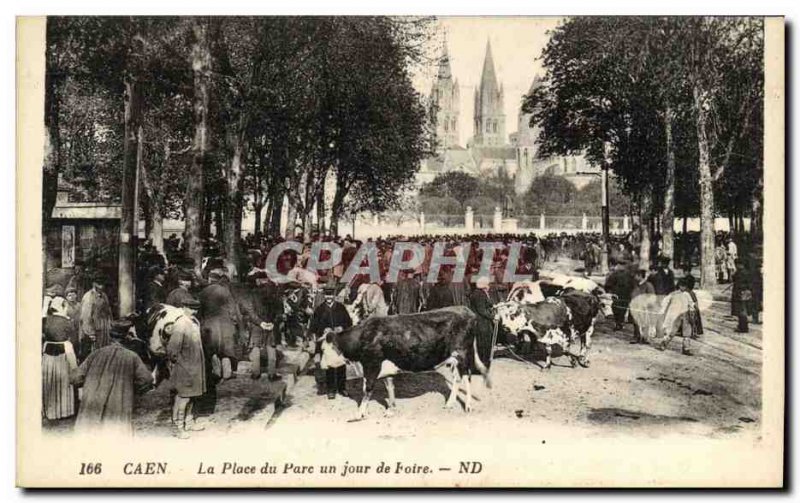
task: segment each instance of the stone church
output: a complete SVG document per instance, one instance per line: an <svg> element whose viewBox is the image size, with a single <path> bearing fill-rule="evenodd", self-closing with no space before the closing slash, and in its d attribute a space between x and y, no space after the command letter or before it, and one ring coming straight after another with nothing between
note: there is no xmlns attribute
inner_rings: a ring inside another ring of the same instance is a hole
<svg viewBox="0 0 800 503"><path fill-rule="evenodd" d="M507 137L503 87L497 76L491 49L491 43L487 41L483 66L478 87L474 91L473 134L465 147L460 144L459 120L460 114L460 90L457 78L452 75L448 50L445 43L439 63L437 74L430 93L430 115L436 126L437 155L423 161L417 176L417 185L432 181L439 174L454 171L461 171L478 177L495 176L501 173L514 178L516 194L522 194L527 190L534 178L546 173L565 176L579 188L587 184L594 177L583 173L600 172L597 168L590 166L582 156L565 156L538 158L537 138L539 133L538 128L530 125L531 115L520 110L517 120L517 131ZM542 84L538 76L533 82L529 92Z"/></svg>

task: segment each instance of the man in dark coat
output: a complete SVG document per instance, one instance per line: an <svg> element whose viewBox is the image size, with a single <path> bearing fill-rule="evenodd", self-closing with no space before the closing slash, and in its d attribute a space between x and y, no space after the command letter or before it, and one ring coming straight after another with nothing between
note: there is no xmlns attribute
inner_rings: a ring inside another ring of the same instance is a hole
<svg viewBox="0 0 800 503"><path fill-rule="evenodd" d="M452 290L449 285L449 280L448 276L444 271L440 271L439 279L436 284L431 287L429 291L426 303L426 310L432 310L456 305Z"/></svg>
<svg viewBox="0 0 800 503"><path fill-rule="evenodd" d="M84 389L74 430L95 436L99 433L133 435L132 418L135 396L152 388L154 383L153 376L136 353L126 348L123 344L124 339L130 337L129 330L132 325L128 320L114 323L109 333L111 340L110 344L96 350L77 368L72 377L73 384Z"/></svg>
<svg viewBox="0 0 800 503"><path fill-rule="evenodd" d="M238 362L237 343L237 329L236 322L239 317L236 302L227 286L223 285L221 272L212 271L209 275L210 284L201 291L199 298L201 305L200 311L201 319L203 344L207 354L207 358L211 358L212 371L215 375L224 379L233 378L233 373Z"/></svg>
<svg viewBox="0 0 800 503"><path fill-rule="evenodd" d="M731 300L732 310L732 314L737 317L738 322L737 327L737 332L741 333L745 333L749 332L748 316L752 310L753 298L753 294L752 287L753 283L750 270L740 258L735 261L736 269L732 276L732 295Z"/></svg>
<svg viewBox="0 0 800 503"><path fill-rule="evenodd" d="M622 330L626 315L633 291L636 286L637 281L625 263L618 263L614 271L610 273L606 281L605 290L617 296L612 307L615 323L615 330Z"/></svg>
<svg viewBox="0 0 800 503"><path fill-rule="evenodd" d="M92 281L92 288L84 294L81 303L81 334L80 338L81 342L80 358L85 357L95 349L106 346L110 343L109 334L111 324L113 317L110 304L105 292L106 280L104 276L97 274Z"/></svg>
<svg viewBox="0 0 800 503"><path fill-rule="evenodd" d="M675 280L673 271L669 268L670 258L662 256L658 259L659 265L656 271L651 275L649 280L653 285L656 295L663 296L667 295L675 290Z"/></svg>
<svg viewBox="0 0 800 503"><path fill-rule="evenodd" d="M494 304L490 296L489 289L490 283L488 278L482 277L477 280L476 285L469 297L469 307L477 316L477 320L473 328L475 337L477 338L477 347L479 350L479 356L482 362L490 363L492 346L495 330L495 323L492 309Z"/></svg>
<svg viewBox="0 0 800 503"><path fill-rule="evenodd" d="M189 292L192 284L192 274L185 271L178 271L178 286L172 290L166 298L165 303L172 306L179 307L184 307L186 303L193 303L195 300L194 296Z"/></svg>
<svg viewBox="0 0 800 503"><path fill-rule="evenodd" d="M325 385L329 399L335 399L337 391L347 397L346 386L346 368L344 359L335 344L334 333L339 333L352 326L352 320L344 305L337 301L335 287L326 285L323 290L324 294L324 302L317 307L310 321L309 333L316 339L316 353L319 357L320 368L325 371ZM317 380L321 391L321 382Z"/></svg>
<svg viewBox="0 0 800 503"><path fill-rule="evenodd" d="M189 432L205 429L196 423L192 410L194 400L204 394L207 390L206 363L201 340L200 324L196 317L196 313L200 307L199 301L192 299L186 301L183 305L184 316L180 317L172 326L171 335L166 345L166 352L170 369L169 385L171 390L175 393L172 418L175 437L184 439L189 437Z"/></svg>
<svg viewBox="0 0 800 503"><path fill-rule="evenodd" d="M145 309L148 309L157 304L162 304L166 302L167 293L164 284L166 276L164 270L159 266L154 266L150 268L149 273L150 280L147 286L145 302Z"/></svg>
<svg viewBox="0 0 800 503"><path fill-rule="evenodd" d="M420 283L414 276L412 272L400 273L402 275L393 291L392 314L409 314L418 312L420 293Z"/></svg>
<svg viewBox="0 0 800 503"><path fill-rule="evenodd" d="M283 313L283 305L277 285L270 281L265 271L258 271L248 275L248 287L238 292L237 299L242 317L242 322L248 329L248 335L247 348L251 365L251 377L256 380L262 376L262 364L266 364L268 378L277 381L280 377L276 374L277 358L275 330Z"/></svg>

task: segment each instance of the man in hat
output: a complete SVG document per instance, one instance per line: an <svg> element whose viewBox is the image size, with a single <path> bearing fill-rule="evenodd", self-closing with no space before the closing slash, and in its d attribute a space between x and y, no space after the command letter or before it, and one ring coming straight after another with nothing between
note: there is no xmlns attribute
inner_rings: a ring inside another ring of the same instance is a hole
<svg viewBox="0 0 800 503"><path fill-rule="evenodd" d="M451 271L447 268L442 267L439 272L436 283L429 288L425 304L426 310L433 310L456 305L453 293L449 286L451 278Z"/></svg>
<svg viewBox="0 0 800 503"><path fill-rule="evenodd" d="M75 290L77 298L81 299L85 292L85 279L84 265L82 261L76 259L73 270L73 274L67 285L67 289L73 288Z"/></svg>
<svg viewBox="0 0 800 503"><path fill-rule="evenodd" d="M346 362L335 342L335 335L352 326L352 320L344 305L336 300L336 287L327 284L323 289L324 297L323 303L318 306L311 319L309 331L314 337L316 341L317 353L319 357L320 368L325 371L325 380L328 399L335 399L337 391L344 396L347 396L346 387Z"/></svg>
<svg viewBox="0 0 800 503"><path fill-rule="evenodd" d="M737 259L735 270L732 274L731 307L731 314L737 318L737 332L742 333L749 333L748 315L752 312L753 296L753 285L752 276L749 268L745 266L745 262L741 259Z"/></svg>
<svg viewBox="0 0 800 503"><path fill-rule="evenodd" d="M145 309L149 309L155 305L165 303L167 294L164 284L166 278L164 269L160 266L156 265L150 268L148 274L150 278L146 291L145 302Z"/></svg>
<svg viewBox="0 0 800 503"><path fill-rule="evenodd" d="M606 280L605 290L617 296L611 308L614 315L616 331L622 330L626 315L633 291L637 283L636 279L629 269L627 264L620 262L615 266L615 270L610 273Z"/></svg>
<svg viewBox="0 0 800 503"><path fill-rule="evenodd" d="M92 288L84 294L81 304L81 334L82 354L87 355L95 349L103 347L110 344L109 333L113 317L110 304L105 292L106 278L98 273L92 280Z"/></svg>
<svg viewBox="0 0 800 503"><path fill-rule="evenodd" d="M238 355L236 350L237 336L237 329L236 322L239 318L236 302L224 281L222 272L218 270L212 270L208 275L209 284L200 292L199 299L201 306L200 311L202 319L202 337L205 350L212 363L212 372L223 379L230 379L234 377L233 373L238 362Z"/></svg>
<svg viewBox="0 0 800 503"><path fill-rule="evenodd" d="M76 431L93 435L100 433L132 435L132 415L135 396L152 388L154 384L153 376L136 353L126 348L123 341L135 337L132 331L132 322L126 320L115 323L109 330L110 343L91 353L72 375L73 385L83 388L81 402L75 427Z"/></svg>
<svg viewBox="0 0 800 503"><path fill-rule="evenodd" d="M490 363L491 355L492 340L494 336L496 323L495 324L493 309L494 303L491 298L490 293L490 281L489 277L483 276L478 278L472 291L469 297L469 307L477 316L474 328L474 334L477 339L477 343L476 347L482 350L489 349L478 355L482 362Z"/></svg>
<svg viewBox="0 0 800 503"><path fill-rule="evenodd" d="M662 256L658 258L658 267L654 273L650 277L649 281L653 284L656 295L665 296L675 290L675 280L673 271L669 268L670 261L670 257Z"/></svg>
<svg viewBox="0 0 800 503"><path fill-rule="evenodd" d="M192 284L192 274L181 269L178 273L178 286L172 290L166 298L165 303L172 306L179 307L184 307L187 302L191 303L195 302L194 296L189 292Z"/></svg>
<svg viewBox="0 0 800 503"><path fill-rule="evenodd" d="M266 363L268 379L278 381L279 377L276 372L277 361L276 340L274 333L274 328L283 312L283 304L277 286L270 280L266 271L262 270L253 270L246 276L251 286L240 290L236 296L241 314L243 327L248 335L247 348L251 364L251 377L256 380L262 376L262 364Z"/></svg>
<svg viewBox="0 0 800 503"><path fill-rule="evenodd" d="M189 432L205 429L196 423L195 418L192 414L194 400L204 394L207 388L206 377L206 365L200 331L200 324L196 317L197 312L200 307L200 302L192 298L185 300L181 305L185 316L178 319L172 327L169 340L166 345L167 358L170 371L169 385L171 390L175 393L173 405L172 418L175 437L184 439L189 437Z"/></svg>
<svg viewBox="0 0 800 503"><path fill-rule="evenodd" d="M392 304L395 314L409 314L418 312L420 296L420 282L414 276L412 271L400 272L400 278L393 292Z"/></svg>
<svg viewBox="0 0 800 503"><path fill-rule="evenodd" d="M73 345L77 355L79 351L80 333L80 318L81 306L78 300L78 296L76 288L73 286L68 286L65 291L66 305L66 314L71 321L74 327L74 336Z"/></svg>

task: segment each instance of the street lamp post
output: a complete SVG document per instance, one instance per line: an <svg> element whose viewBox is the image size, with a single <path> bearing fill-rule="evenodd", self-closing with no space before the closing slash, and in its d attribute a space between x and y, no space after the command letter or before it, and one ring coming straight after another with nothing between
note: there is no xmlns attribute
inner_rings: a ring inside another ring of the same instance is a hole
<svg viewBox="0 0 800 503"><path fill-rule="evenodd" d="M602 232L601 261L601 273L605 275L609 272L609 250L610 246L609 227L609 200L608 173L610 164L611 142L604 142L604 161L601 167L601 210ZM597 176L597 172L575 172L579 175L590 175Z"/></svg>
<svg viewBox="0 0 800 503"><path fill-rule="evenodd" d="M602 232L602 236L601 270L602 274L607 274L609 270L609 247L610 243L609 234L609 200L608 173L610 162L611 146L611 142L604 142L604 160L601 173L601 186L602 200L601 204Z"/></svg>

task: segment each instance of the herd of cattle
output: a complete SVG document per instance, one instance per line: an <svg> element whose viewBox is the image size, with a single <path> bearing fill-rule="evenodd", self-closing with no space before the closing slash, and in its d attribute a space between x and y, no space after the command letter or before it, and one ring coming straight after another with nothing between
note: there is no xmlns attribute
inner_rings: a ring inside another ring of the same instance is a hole
<svg viewBox="0 0 800 503"><path fill-rule="evenodd" d="M572 365L589 366L588 356L595 320L601 312L609 315L613 298L592 281L584 278L558 276L546 280L521 282L514 285L507 300L493 306L494 336L490 339L478 335L476 328L478 315L467 307L455 306L412 314L371 317L361 321L352 305L346 305L353 316L354 326L335 335L337 347L349 362L358 366L363 374L363 397L359 406L359 418L363 420L377 380L385 384L388 397L387 415L391 413L396 401L392 376L402 372L425 372L441 369L450 374L450 393L445 407L454 406L463 386L465 411L472 409L471 376L481 374L487 387L491 387L490 368L498 331L503 327L507 344L529 349L534 342L544 345L547 355L544 368L550 368L553 346L560 345L562 355L569 357ZM199 330L198 324L188 322L181 309L165 305L156 305L142 317L138 333L148 333L148 357L157 370L165 355L170 336L179 330ZM284 297L285 315L300 332L307 311L306 306L314 296L307 289L288 290ZM581 347L576 353L572 348L576 343Z"/></svg>

